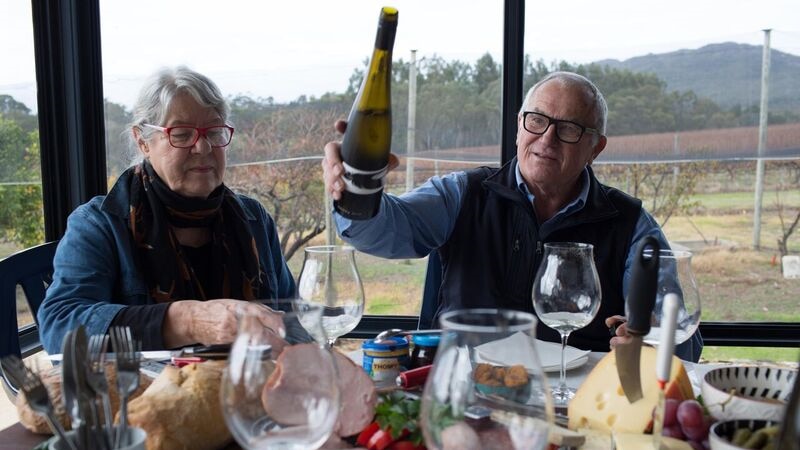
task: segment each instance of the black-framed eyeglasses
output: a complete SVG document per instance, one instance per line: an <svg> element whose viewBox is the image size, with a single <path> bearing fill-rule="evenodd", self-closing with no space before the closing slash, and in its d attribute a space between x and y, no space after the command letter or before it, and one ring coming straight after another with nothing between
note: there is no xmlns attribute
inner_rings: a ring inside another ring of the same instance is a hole
<svg viewBox="0 0 800 450"><path fill-rule="evenodd" d="M143 126L158 130L166 134L171 145L177 148L190 148L194 146L202 135L212 147L227 147L230 143L235 129L227 125L204 127L181 126L169 127L163 127L150 124L143 124Z"/></svg>
<svg viewBox="0 0 800 450"><path fill-rule="evenodd" d="M584 126L572 121L555 119L541 113L530 111L523 112L523 126L525 130L533 134L542 135L546 132L551 125L555 124L556 135L561 142L570 143L575 143L579 142L585 132L593 133L600 135L600 132L596 129Z"/></svg>

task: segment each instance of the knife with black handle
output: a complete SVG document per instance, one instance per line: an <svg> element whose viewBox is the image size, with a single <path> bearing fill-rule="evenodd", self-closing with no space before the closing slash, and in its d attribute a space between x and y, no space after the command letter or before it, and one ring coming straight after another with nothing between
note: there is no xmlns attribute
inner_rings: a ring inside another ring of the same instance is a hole
<svg viewBox="0 0 800 450"><path fill-rule="evenodd" d="M650 330L650 317L655 304L658 280L659 253L660 247L658 240L654 237L648 235L639 242L633 262L629 288L626 302L627 328L627 342L616 345L615 349L617 369L622 388L629 402L632 403L642 398L642 393L640 367L640 352L643 338Z"/></svg>

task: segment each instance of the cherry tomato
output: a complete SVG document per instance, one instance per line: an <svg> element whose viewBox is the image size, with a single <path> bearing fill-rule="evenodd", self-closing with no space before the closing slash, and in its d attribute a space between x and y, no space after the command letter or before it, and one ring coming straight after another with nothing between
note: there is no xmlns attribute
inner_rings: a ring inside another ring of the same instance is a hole
<svg viewBox="0 0 800 450"><path fill-rule="evenodd" d="M377 422L372 422L360 432L356 440L356 444L360 446L366 447L370 438L381 428Z"/></svg>
<svg viewBox="0 0 800 450"><path fill-rule="evenodd" d="M389 430L379 429L371 436L366 446L368 450L384 450L391 445L394 441Z"/></svg>

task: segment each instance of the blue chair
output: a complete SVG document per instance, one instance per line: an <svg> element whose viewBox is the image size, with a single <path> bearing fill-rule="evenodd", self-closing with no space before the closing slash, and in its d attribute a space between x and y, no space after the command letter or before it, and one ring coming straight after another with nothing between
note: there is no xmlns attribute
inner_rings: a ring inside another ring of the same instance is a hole
<svg viewBox="0 0 800 450"><path fill-rule="evenodd" d="M45 291L52 281L53 269L53 258L59 241L53 241L20 251L0 260L0 357L11 354L26 357L42 350L38 329L37 312L45 296ZM17 320L17 286L21 287L36 324L29 324L20 329ZM17 389L6 378L0 369L3 381L3 386L10 398L16 396Z"/></svg>

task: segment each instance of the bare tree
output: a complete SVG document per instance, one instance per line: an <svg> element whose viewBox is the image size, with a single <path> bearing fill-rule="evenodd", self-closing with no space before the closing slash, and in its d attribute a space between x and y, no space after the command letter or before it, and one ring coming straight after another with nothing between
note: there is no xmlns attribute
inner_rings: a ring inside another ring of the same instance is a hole
<svg viewBox="0 0 800 450"><path fill-rule="evenodd" d="M778 211L778 218L781 223L781 237L778 238L778 250L783 257L789 254L789 238L797 229L797 225L800 220L800 209L797 210L797 214L795 214L794 218L788 226L783 217L784 215L785 206L781 199L781 194L780 196L781 189L777 189L775 192L775 205Z"/></svg>
<svg viewBox="0 0 800 450"><path fill-rule="evenodd" d="M707 170L707 163L692 162L677 165L662 163L625 165L623 171L611 169L607 172L611 177L622 178L619 182L626 187L628 193L633 196L642 199L648 211L654 216L660 219L660 226L664 226L673 215L686 214L698 206L699 202L691 200L698 182Z"/></svg>
<svg viewBox="0 0 800 450"><path fill-rule="evenodd" d="M333 122L343 115L339 111L299 106L271 110L237 135L243 159L249 162L231 168L229 183L238 190L262 202L274 218L279 232L282 250L287 261L299 249L325 229L324 208L322 203L323 185L320 161L325 143L334 139Z"/></svg>

